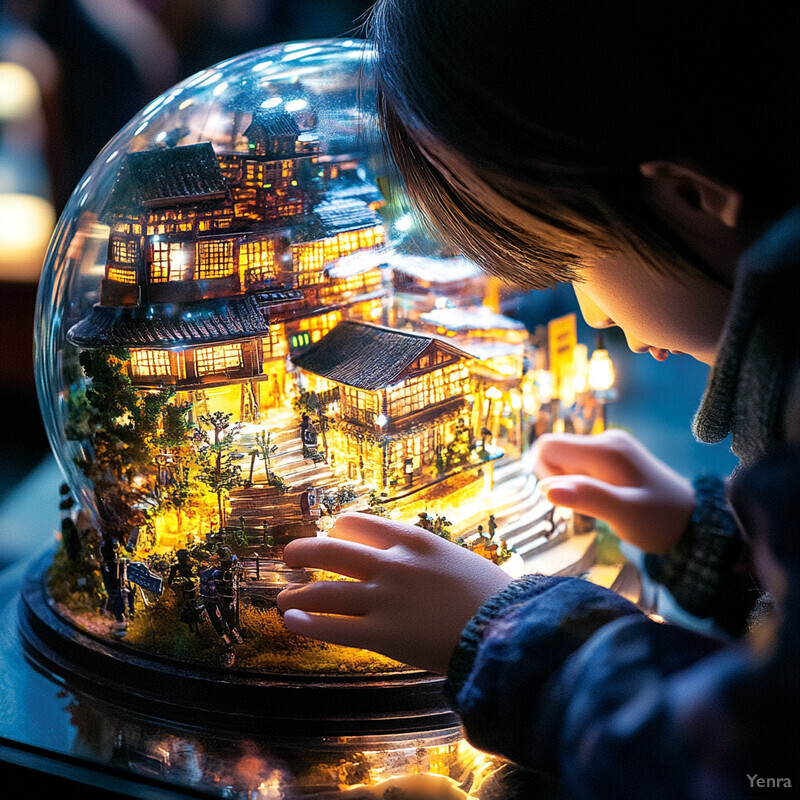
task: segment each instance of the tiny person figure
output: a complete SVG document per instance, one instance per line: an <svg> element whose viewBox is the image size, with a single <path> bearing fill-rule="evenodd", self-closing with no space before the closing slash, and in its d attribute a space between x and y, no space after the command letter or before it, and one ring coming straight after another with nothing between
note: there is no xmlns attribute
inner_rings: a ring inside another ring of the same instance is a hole
<svg viewBox="0 0 800 800"><path fill-rule="evenodd" d="M198 581L194 567L190 559L189 550L182 548L176 552L177 560L172 563L166 582L177 595L180 591L180 607L179 612L180 620L187 625L192 633L199 634L201 618L206 614L203 602L198 595Z"/></svg>
<svg viewBox="0 0 800 800"><path fill-rule="evenodd" d="M301 429L302 454L304 458L312 458L317 450L317 443L318 435L315 426L307 413L302 414Z"/></svg>
<svg viewBox="0 0 800 800"><path fill-rule="evenodd" d="M206 569L200 576L200 592L202 601L211 623L226 649L222 657L223 666L231 666L234 659L232 645L242 643L242 638L238 628L238 560L227 545L218 549L219 566Z"/></svg>
<svg viewBox="0 0 800 800"><path fill-rule="evenodd" d="M101 575L106 594L101 610L112 614L115 620L114 629L114 635L121 638L126 635L128 624L126 613L131 611L132 597L127 584L126 562L119 558L119 544L117 538L109 537L103 539L100 545L100 553L102 558Z"/></svg>

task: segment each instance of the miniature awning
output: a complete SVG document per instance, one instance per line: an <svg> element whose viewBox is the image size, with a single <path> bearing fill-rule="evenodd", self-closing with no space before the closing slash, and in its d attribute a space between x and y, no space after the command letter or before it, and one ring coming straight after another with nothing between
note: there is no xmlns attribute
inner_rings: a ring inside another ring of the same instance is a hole
<svg viewBox="0 0 800 800"><path fill-rule="evenodd" d="M392 386L407 377L415 361L428 354L433 355L438 351L448 354L453 361L471 358L468 354L436 337L347 320L340 323L318 342L300 354L292 357L294 364L304 370L335 382L370 391Z"/></svg>
<svg viewBox="0 0 800 800"><path fill-rule="evenodd" d="M247 339L269 334L269 317L265 306L252 295L205 301L201 303L119 307L94 306L90 314L71 328L68 333L68 339L79 347L92 348L105 347L147 348L160 349L195 346Z"/></svg>

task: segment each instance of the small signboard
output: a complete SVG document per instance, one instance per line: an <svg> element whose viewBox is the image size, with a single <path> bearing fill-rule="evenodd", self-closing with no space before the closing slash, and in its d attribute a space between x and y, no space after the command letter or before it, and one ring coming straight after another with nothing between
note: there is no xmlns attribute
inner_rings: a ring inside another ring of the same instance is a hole
<svg viewBox="0 0 800 800"><path fill-rule="evenodd" d="M163 580L162 576L152 572L143 562L128 562L126 566L127 568L127 580L154 594L161 596L163 589Z"/></svg>
<svg viewBox="0 0 800 800"><path fill-rule="evenodd" d="M577 342L577 321L576 314L571 313L548 322L549 362L549 368L554 378L553 397L561 397L562 383L573 368L573 352Z"/></svg>

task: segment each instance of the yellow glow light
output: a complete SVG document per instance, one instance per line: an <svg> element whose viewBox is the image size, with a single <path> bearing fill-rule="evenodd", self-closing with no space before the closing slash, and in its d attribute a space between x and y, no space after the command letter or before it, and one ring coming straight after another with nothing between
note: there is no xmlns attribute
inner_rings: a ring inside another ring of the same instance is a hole
<svg viewBox="0 0 800 800"><path fill-rule="evenodd" d="M3 280L20 281L37 281L39 276L46 249L56 221L54 208L50 202L38 196L18 194L0 195L0 276Z"/></svg>
<svg viewBox="0 0 800 800"><path fill-rule="evenodd" d="M593 353L589 362L588 375L588 384L591 389L597 391L605 391L611 388L615 381L615 370L611 359L607 350L602 347L598 347Z"/></svg>
<svg viewBox="0 0 800 800"><path fill-rule="evenodd" d="M0 62L0 120L20 119L34 113L39 106L40 96L38 84L33 74L26 68L19 64L10 62Z"/></svg>

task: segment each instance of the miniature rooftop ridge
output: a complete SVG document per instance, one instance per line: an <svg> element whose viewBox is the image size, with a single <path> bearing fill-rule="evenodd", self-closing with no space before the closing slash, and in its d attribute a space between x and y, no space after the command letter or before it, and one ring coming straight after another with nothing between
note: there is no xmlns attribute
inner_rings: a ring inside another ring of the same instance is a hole
<svg viewBox="0 0 800 800"><path fill-rule="evenodd" d="M364 390L373 391L390 386L402 379L403 374L413 362L429 350L435 348L445 351L458 359L470 359L471 355L435 336L398 330L368 323L347 320L340 323L318 342L300 354L292 357L292 361L297 367L333 381Z"/></svg>
<svg viewBox="0 0 800 800"><path fill-rule="evenodd" d="M149 208L186 202L197 202L224 197L228 190L213 148L209 141L196 144L163 148L129 153L124 160L108 200L100 215L101 221L116 214L131 213L142 207Z"/></svg>
<svg viewBox="0 0 800 800"><path fill-rule="evenodd" d="M153 349L210 344L245 339L269 334L268 316L252 294L240 297L210 300L189 304L111 307L95 305L89 315L74 325L68 332L68 339L79 347L93 348L102 347L140 347Z"/></svg>
<svg viewBox="0 0 800 800"><path fill-rule="evenodd" d="M244 132L244 136L251 139L260 135L269 137L274 136L298 136L301 131L294 118L290 114L266 110L257 110L253 115L251 123Z"/></svg>

